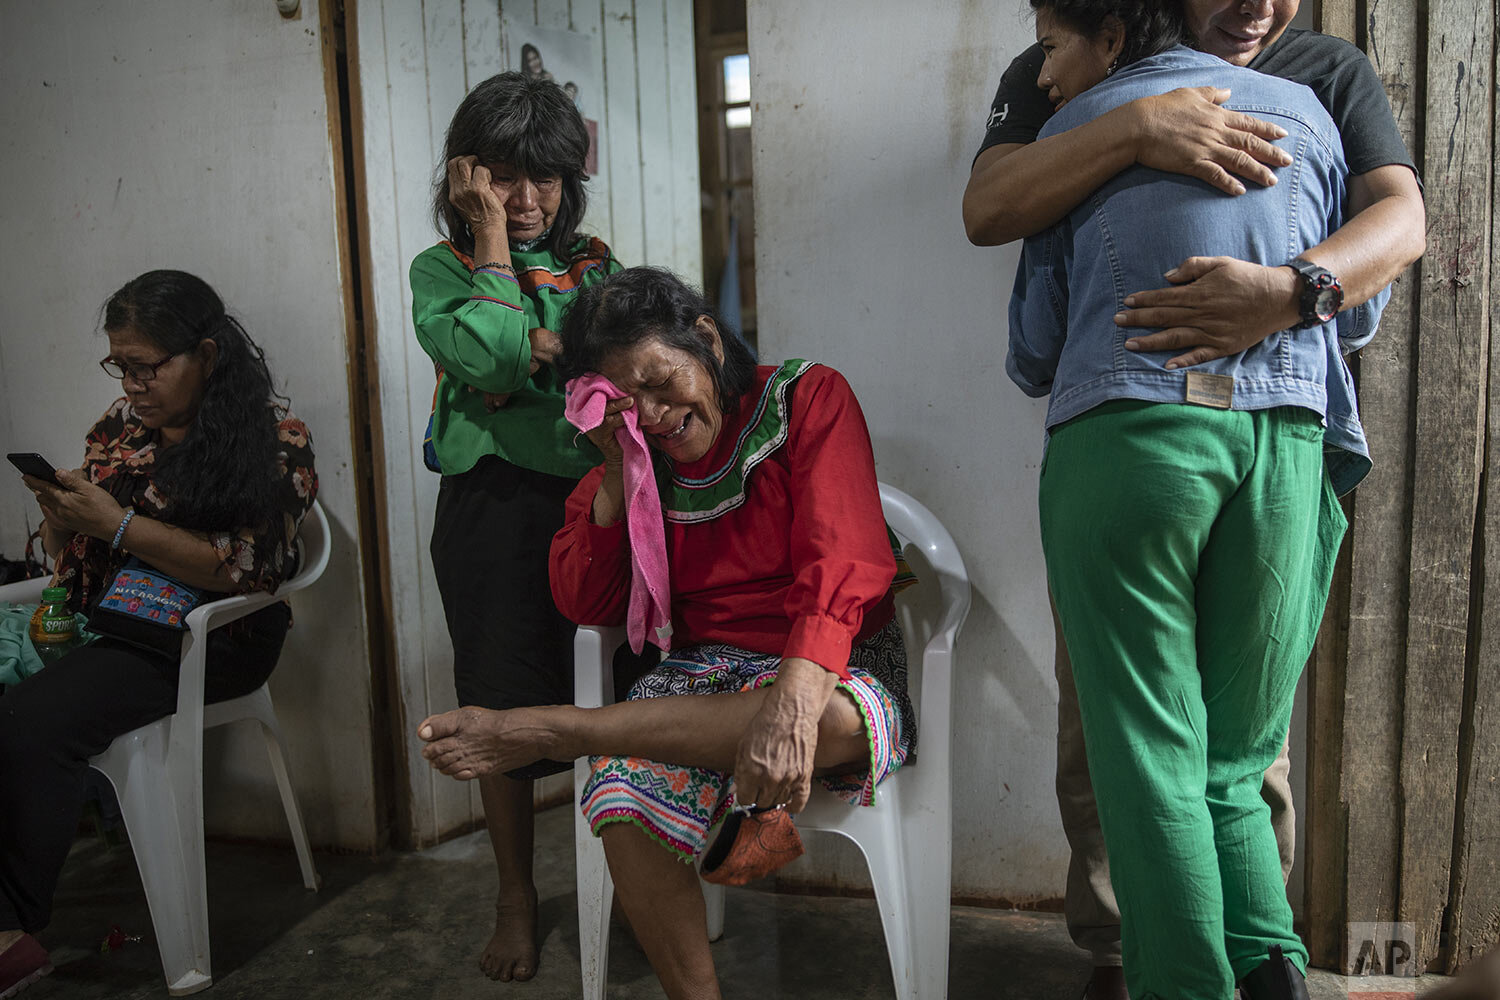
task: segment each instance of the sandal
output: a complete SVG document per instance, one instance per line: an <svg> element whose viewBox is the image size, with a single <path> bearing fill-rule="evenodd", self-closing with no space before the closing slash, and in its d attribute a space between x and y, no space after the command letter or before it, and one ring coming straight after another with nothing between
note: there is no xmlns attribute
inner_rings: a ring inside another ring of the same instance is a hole
<svg viewBox="0 0 1500 1000"><path fill-rule="evenodd" d="M1278 944L1269 947L1269 957L1239 982L1240 992L1246 1000L1308 1000L1308 993L1303 975L1289 958L1285 957L1282 949Z"/></svg>
<svg viewBox="0 0 1500 1000"><path fill-rule="evenodd" d="M704 855L699 875L706 881L724 885L743 885L772 873L804 853L803 843L790 814L783 807L761 810L734 810L726 818L717 838Z"/></svg>

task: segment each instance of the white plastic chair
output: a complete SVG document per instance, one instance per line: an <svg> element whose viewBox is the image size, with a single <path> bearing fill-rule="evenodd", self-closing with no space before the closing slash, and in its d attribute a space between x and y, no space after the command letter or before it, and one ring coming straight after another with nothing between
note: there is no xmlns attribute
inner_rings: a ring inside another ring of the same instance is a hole
<svg viewBox="0 0 1500 1000"><path fill-rule="evenodd" d="M169 994L179 996L200 992L212 985L205 866L202 797L202 731L248 719L261 724L306 888L316 891L318 883L303 823L285 765L286 747L266 684L246 696L205 706L203 702L208 632L262 608L316 581L326 569L330 553L330 529L321 505L314 503L299 531L300 569L272 595L262 592L233 596L200 606L188 615L179 671L177 712L116 738L108 749L90 761L114 786L140 872L158 942ZM39 600L45 578L0 587L0 600L21 603Z"/></svg>
<svg viewBox="0 0 1500 1000"><path fill-rule="evenodd" d="M950 534L928 510L903 491L882 483L880 493L886 521L904 545L920 550L930 570L921 584L941 591L936 621L911 678L919 720L919 741L916 759L880 784L873 807L853 807L815 784L812 800L795 821L801 831L818 830L842 835L858 845L869 867L889 953L896 996L902 1000L938 1000L947 996L951 869L951 763L952 676L955 644L971 603L966 567ZM600 840L593 836L580 812L574 819L583 1000L604 1000L608 965L608 935L613 886ZM613 701L612 653L624 639L624 628L580 627L575 642L575 703L582 708L599 707ZM724 887L704 883L710 941L723 935ZM576 799L590 775L588 758L580 758L574 765Z"/></svg>

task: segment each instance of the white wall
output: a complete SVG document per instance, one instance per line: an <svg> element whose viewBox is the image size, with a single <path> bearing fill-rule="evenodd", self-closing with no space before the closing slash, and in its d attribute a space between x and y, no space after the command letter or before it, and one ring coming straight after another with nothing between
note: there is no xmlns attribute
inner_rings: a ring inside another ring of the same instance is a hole
<svg viewBox="0 0 1500 1000"><path fill-rule="evenodd" d="M53 3L0 5L0 134L6 136L0 171L0 430L7 450L36 450L62 465L81 461L84 434L121 388L95 366L108 348L95 326L106 297L132 276L159 266L192 270L215 286L266 351L274 374L314 434L321 499L334 525L333 560L323 580L294 600L296 623L270 686L290 745L290 766L313 842L369 850L376 841L371 759L369 682L356 534L340 251L316 2L304 0L301 17L284 21L268 0L207 5L191 0L130 4L61 0ZM286 838L282 813L258 734L212 734L207 741L208 829L242 836ZM0 483L0 552L16 553L35 508L17 480Z"/></svg>
<svg viewBox="0 0 1500 1000"><path fill-rule="evenodd" d="M1056 687L1052 669L1053 643L1038 536L1036 494L1044 404L1024 398L1004 374L1005 314L1018 248L976 250L965 239L959 203L996 83L1011 58L1034 39L1021 4L956 3L923 5L920 30L913 30L912 5L889 0L825 0L817 4L749 0L749 36L754 100L754 164L761 352L764 358L809 357L843 370L857 390L871 427L880 477L912 493L942 519L960 545L974 585L974 605L958 647L955 728L954 892L1019 901L1062 895L1067 855L1053 792ZM863 883L862 866L841 853L829 867L841 883Z"/></svg>
<svg viewBox="0 0 1500 1000"><path fill-rule="evenodd" d="M451 650L427 551L439 479L421 465L420 446L433 392L433 367L413 336L407 270L412 258L439 239L430 218L431 185L449 120L468 88L505 68L502 21L566 29L595 37L606 94L600 179L589 185L590 207L583 228L602 237L625 264L650 263L668 266L695 282L702 281L691 0L424 0L373 0L356 8L352 41L360 79L361 145L370 254L366 272L374 297L373 337L382 427L388 559L395 617L393 627L412 801L411 839L427 844L482 817L476 787L434 774L420 756L414 725L426 715L454 708ZM571 777L562 774L556 786L569 788Z"/></svg>

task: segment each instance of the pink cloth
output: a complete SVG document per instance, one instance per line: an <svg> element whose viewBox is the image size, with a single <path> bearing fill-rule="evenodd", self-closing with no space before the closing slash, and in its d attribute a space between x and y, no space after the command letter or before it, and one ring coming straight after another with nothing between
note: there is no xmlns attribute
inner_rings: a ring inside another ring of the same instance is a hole
<svg viewBox="0 0 1500 1000"><path fill-rule="evenodd" d="M641 652L648 629L653 633L655 644L669 651L672 629L670 618L670 581L661 504L653 472L650 452L639 426L635 408L622 411L624 426L615 433L623 452L623 476L627 527L631 552L632 579L626 624L628 638L633 652ZM608 402L627 396L603 375L588 373L567 383L565 417L583 432L601 425Z"/></svg>

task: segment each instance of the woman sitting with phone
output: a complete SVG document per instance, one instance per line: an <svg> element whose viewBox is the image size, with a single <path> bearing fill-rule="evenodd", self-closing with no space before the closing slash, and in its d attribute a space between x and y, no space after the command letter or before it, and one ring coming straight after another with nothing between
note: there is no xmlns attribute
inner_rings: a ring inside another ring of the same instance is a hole
<svg viewBox="0 0 1500 1000"><path fill-rule="evenodd" d="M177 608L254 590L272 591L295 570L294 536L318 489L309 434L276 395L263 354L205 281L181 271L152 271L130 281L107 301L102 314L111 352L100 365L126 392L89 431L82 470L55 470L56 485L32 475L22 477L43 511L42 541L56 565L55 585L69 588L69 609L86 613L100 639L71 651L0 696L0 955L0 996L50 971L47 953L31 935L48 924L52 898L82 808L86 763L117 737L175 711L178 667L184 622L162 624L169 616L134 618L130 601L112 599L111 591L138 569L169 584ZM280 601L210 633L204 701L215 702L249 694L265 682L276 662L291 618L289 606Z"/></svg>

